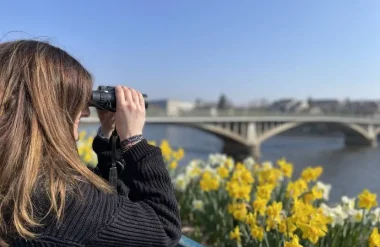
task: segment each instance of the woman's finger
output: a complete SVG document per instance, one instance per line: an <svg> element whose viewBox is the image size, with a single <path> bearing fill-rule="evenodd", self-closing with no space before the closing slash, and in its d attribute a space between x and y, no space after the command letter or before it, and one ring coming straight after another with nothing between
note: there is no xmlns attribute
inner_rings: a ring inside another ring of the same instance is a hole
<svg viewBox="0 0 380 247"><path fill-rule="evenodd" d="M115 97L116 95L116 99L117 103L116 101L117 108L122 109L123 107L126 103L125 98L125 94L123 88L121 86L117 86L116 88Z"/></svg>
<svg viewBox="0 0 380 247"><path fill-rule="evenodd" d="M130 106L134 107L134 103L132 98L131 91L129 88L125 87L124 86L125 99L128 106Z"/></svg>
<svg viewBox="0 0 380 247"><path fill-rule="evenodd" d="M132 93L131 89L126 87L124 91L125 93L125 99L127 103L127 104L130 108L135 109L136 107L136 105L134 101L133 103Z"/></svg>
<svg viewBox="0 0 380 247"><path fill-rule="evenodd" d="M130 89L131 91L132 96L134 104L137 106L139 106L140 102L139 104L139 99L138 92L134 89Z"/></svg>
<svg viewBox="0 0 380 247"><path fill-rule="evenodd" d="M138 92L139 98L139 104L141 108L145 109L145 101L143 96L142 93Z"/></svg>

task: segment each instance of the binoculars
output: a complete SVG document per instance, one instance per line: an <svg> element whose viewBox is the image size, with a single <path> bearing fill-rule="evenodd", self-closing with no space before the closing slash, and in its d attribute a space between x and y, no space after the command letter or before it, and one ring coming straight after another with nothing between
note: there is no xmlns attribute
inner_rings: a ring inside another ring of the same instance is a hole
<svg viewBox="0 0 380 247"><path fill-rule="evenodd" d="M109 86L100 86L99 85L98 90L94 90L92 93L92 97L89 106L95 107L95 108L113 112L117 111L116 110L116 102L115 87ZM148 108L147 95L143 94L146 109Z"/></svg>

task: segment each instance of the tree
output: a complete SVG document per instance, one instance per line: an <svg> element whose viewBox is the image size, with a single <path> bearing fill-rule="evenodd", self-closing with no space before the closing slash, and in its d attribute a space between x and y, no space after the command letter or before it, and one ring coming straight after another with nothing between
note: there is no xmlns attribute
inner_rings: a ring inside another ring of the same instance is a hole
<svg viewBox="0 0 380 247"><path fill-rule="evenodd" d="M312 97L308 97L307 102L310 108L312 105L313 101Z"/></svg>
<svg viewBox="0 0 380 247"><path fill-rule="evenodd" d="M202 99L198 98L196 98L195 100L195 104L198 108L199 107L202 105L203 101Z"/></svg>
<svg viewBox="0 0 380 247"><path fill-rule="evenodd" d="M225 94L222 94L219 99L217 106L218 109L227 109L232 107L232 105L227 98Z"/></svg>

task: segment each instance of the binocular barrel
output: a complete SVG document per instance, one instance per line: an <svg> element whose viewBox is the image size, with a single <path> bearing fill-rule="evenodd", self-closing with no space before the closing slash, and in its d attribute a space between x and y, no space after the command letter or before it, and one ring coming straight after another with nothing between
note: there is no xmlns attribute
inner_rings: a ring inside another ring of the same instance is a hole
<svg viewBox="0 0 380 247"><path fill-rule="evenodd" d="M98 109L100 109L115 112L116 110L116 102L115 87L107 86L99 86L98 90L94 90L92 93L92 97L89 105ZM143 94L144 99L145 103L145 108L147 109L148 108L147 95Z"/></svg>

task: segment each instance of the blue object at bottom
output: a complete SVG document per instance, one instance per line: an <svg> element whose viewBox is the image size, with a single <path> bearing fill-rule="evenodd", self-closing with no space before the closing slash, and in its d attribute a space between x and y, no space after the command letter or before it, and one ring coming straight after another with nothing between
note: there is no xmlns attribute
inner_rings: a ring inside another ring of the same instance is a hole
<svg viewBox="0 0 380 247"><path fill-rule="evenodd" d="M204 247L204 246L182 235L181 239L180 240L180 241L176 247Z"/></svg>

